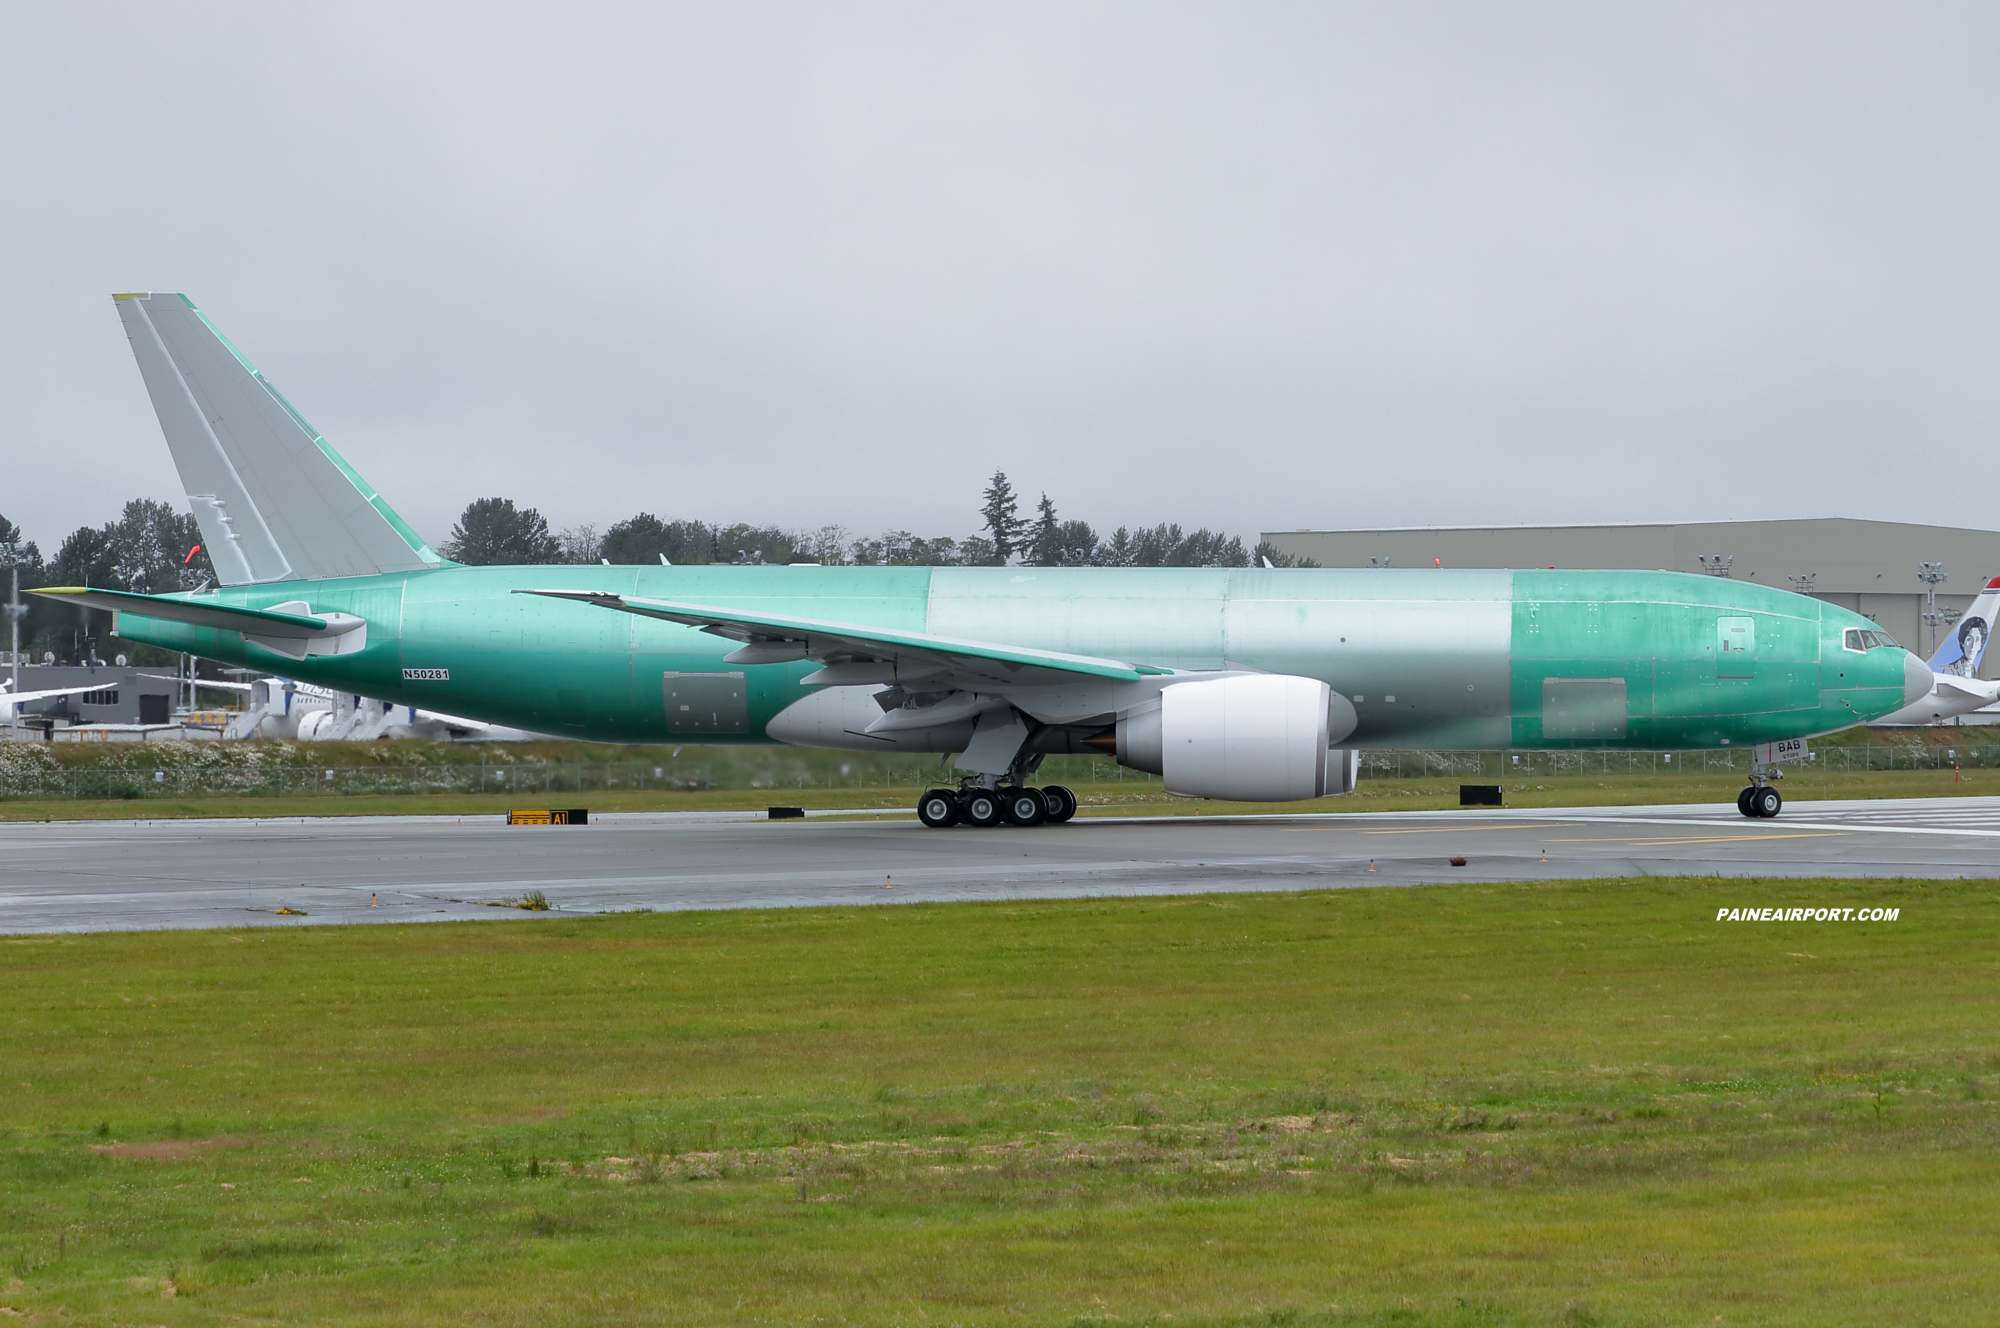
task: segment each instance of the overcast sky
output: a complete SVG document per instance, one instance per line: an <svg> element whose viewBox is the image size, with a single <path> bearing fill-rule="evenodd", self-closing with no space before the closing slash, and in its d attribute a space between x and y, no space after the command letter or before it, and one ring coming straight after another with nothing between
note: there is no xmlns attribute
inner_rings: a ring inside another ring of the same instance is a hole
<svg viewBox="0 0 2000 1328"><path fill-rule="evenodd" d="M1991 475L2000 436L2000 10L1980 5L717 4L696 6L10 5L0 12L0 229L11 307L0 327L0 507L46 549L137 495L184 499L108 294L129 289L184 290L433 543L470 498L500 494L540 508L557 527L633 514L967 535L992 470L1100 527L1171 520L1243 533L1313 526L1522 523L1843 515L2000 527Z"/></svg>

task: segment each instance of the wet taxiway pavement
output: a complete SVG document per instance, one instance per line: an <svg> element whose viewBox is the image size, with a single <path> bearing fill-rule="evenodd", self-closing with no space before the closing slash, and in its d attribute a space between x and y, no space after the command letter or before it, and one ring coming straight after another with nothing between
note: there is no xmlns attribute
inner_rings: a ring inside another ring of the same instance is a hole
<svg viewBox="0 0 2000 1328"><path fill-rule="evenodd" d="M1791 803L1777 821L1748 821L1726 805L1077 820L1059 827L928 830L911 819L768 821L741 815L612 814L583 827L507 827L496 817L14 823L0 825L0 933L562 916L613 911L1106 896L1649 875L1933 877L2000 877L2000 798ZM541 890L552 910L538 915L489 905Z"/></svg>

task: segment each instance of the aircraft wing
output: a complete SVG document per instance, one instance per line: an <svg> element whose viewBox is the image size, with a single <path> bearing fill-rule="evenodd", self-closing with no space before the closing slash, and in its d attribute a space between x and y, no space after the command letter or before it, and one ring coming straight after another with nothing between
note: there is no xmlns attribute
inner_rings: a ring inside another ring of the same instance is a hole
<svg viewBox="0 0 2000 1328"><path fill-rule="evenodd" d="M850 681L891 681L879 675L879 665L894 665L897 681L918 681L969 690L989 690L1073 682L1079 677L1132 682L1146 676L1172 674L1173 670L1107 659L847 623L770 614L747 610L585 591L559 590L520 590L515 592L569 600L687 625L746 643L727 662L754 663L808 658L828 667L804 680L808 685L833 685ZM842 670L848 664L878 666L874 676L860 676L868 670Z"/></svg>
<svg viewBox="0 0 2000 1328"><path fill-rule="evenodd" d="M144 616L193 626L235 631L251 642L298 660L310 655L348 654L366 647L366 620L354 615L334 612L315 614L304 601L289 601L260 610L190 599L85 587L42 587L27 593L85 607Z"/></svg>
<svg viewBox="0 0 2000 1328"><path fill-rule="evenodd" d="M200 678L192 680L197 687L204 689L227 690L246 694L252 691L254 684L241 682L215 680ZM169 675L140 674L139 676L153 680L173 682L185 687L191 680L183 676Z"/></svg>
<svg viewBox="0 0 2000 1328"><path fill-rule="evenodd" d="M107 679L84 685L22 692L0 691L0 717L9 716L22 705L40 700L101 690L117 685L114 679Z"/></svg>

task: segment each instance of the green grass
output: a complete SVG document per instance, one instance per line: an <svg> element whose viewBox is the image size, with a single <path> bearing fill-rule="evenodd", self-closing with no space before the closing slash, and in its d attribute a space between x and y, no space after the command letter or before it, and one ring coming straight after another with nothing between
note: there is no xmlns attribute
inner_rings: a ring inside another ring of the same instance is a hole
<svg viewBox="0 0 2000 1328"><path fill-rule="evenodd" d="M20 938L6 943L0 1205L0 1305L71 1324L325 1323L1402 1324L1983 1323L2000 1300L2000 945L2000 903L1985 883L1624 881L1139 900L647 915L507 923ZM1718 906L1787 903L1900 907L1894 924L1717 924Z"/></svg>
<svg viewBox="0 0 2000 1328"><path fill-rule="evenodd" d="M760 810L775 804L824 809L910 813L927 784L818 788L732 788L691 791L623 789L544 793L320 793L265 797L220 795L182 798L0 800L0 821L393 815L501 816L511 807L586 806L594 811ZM1133 776L1120 781L1077 784L1081 815L1205 815L1298 811L1343 812L1438 809L1458 806L1460 784L1483 781L1473 776L1364 779L1353 794L1295 804L1242 804L1167 797L1159 780ZM1500 779L1508 806L1555 807L1713 802L1726 808L1746 780L1741 774L1540 775ZM1956 783L1952 770L1843 771L1806 767L1788 774L1780 786L1788 799L2000 796L2000 769L1966 769Z"/></svg>

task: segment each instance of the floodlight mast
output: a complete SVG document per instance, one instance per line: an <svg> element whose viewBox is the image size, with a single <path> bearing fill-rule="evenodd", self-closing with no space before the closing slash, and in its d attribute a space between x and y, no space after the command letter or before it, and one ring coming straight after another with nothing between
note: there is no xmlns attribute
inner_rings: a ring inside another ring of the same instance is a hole
<svg viewBox="0 0 2000 1328"><path fill-rule="evenodd" d="M1948 573L1942 561L1926 561L1919 564L1918 579L1927 586L1928 603L1926 612L1921 617L1930 630L1930 642L1929 653L1935 654L1938 642L1938 627L1947 620L1947 616L1939 612L1936 601L1938 585L1948 580Z"/></svg>

